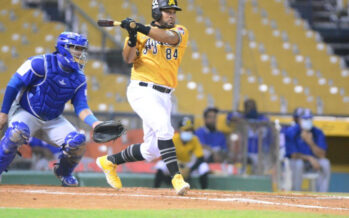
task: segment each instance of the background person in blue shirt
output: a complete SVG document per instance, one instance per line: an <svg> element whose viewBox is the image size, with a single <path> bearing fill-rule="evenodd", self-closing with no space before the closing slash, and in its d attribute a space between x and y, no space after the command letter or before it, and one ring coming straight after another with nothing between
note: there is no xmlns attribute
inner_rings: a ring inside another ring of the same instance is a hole
<svg viewBox="0 0 349 218"><path fill-rule="evenodd" d="M304 109L300 116L299 123L289 127L286 131L286 156L290 158L292 175L292 190L299 191L301 190L302 180L302 176L304 172L312 170L317 171L319 174L316 184L316 190L320 192L327 192L330 178L330 163L326 156L327 145L324 133L321 129L313 126L313 115L310 109Z"/></svg>
<svg viewBox="0 0 349 218"><path fill-rule="evenodd" d="M225 155L228 151L227 147L226 138L223 132L217 130L216 128L218 109L214 107L206 108L203 114L205 125L197 129L195 133L198 137L204 149L204 157L206 162L222 162L226 155Z"/></svg>
<svg viewBox="0 0 349 218"><path fill-rule="evenodd" d="M300 116L303 114L304 110L304 108L300 107L298 107L294 109L293 114L293 123L294 121L293 125L298 124L299 124L300 120Z"/></svg>
<svg viewBox="0 0 349 218"><path fill-rule="evenodd" d="M252 174L256 173L258 164L259 163L258 158L258 144L259 130L261 133L262 141L262 148L264 153L269 153L270 144L272 141L271 129L266 126L261 126L257 128L253 123L265 122L269 122L269 118L262 114L258 112L257 105L254 99L246 99L244 102L244 111L243 118L247 120L250 124L248 130L248 159L252 166ZM266 157L264 160L265 161L269 160ZM266 164L265 162L261 164Z"/></svg>
<svg viewBox="0 0 349 218"><path fill-rule="evenodd" d="M299 125L300 116L301 116L304 110L304 108L300 107L298 107L294 109L293 114L293 121L291 125L282 125L281 128L279 136L279 140L280 150L279 156L282 160L283 159L286 157L286 137L285 135L288 128L297 124Z"/></svg>

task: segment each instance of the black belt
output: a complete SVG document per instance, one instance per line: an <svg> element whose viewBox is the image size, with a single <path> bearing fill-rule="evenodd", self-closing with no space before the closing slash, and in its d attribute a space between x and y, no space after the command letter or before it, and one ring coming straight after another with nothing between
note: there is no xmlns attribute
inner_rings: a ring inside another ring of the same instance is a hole
<svg viewBox="0 0 349 218"><path fill-rule="evenodd" d="M169 93L173 90L171 89L157 85L151 85L152 87L154 89L160 92L165 93ZM143 86L147 87L149 84L145 82L139 82L139 86Z"/></svg>

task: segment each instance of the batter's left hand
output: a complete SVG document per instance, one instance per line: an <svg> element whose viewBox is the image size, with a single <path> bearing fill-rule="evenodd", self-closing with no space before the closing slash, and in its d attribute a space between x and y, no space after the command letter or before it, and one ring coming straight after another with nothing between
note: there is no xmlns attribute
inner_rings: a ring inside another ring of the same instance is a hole
<svg viewBox="0 0 349 218"><path fill-rule="evenodd" d="M129 33L133 31L137 31L136 30L135 28L131 28L131 23L132 23L136 21L131 18L127 18L123 20L122 19L120 27L126 29Z"/></svg>
<svg viewBox="0 0 349 218"><path fill-rule="evenodd" d="M0 130L2 130L5 126L8 121L8 114L7 114L0 112Z"/></svg>

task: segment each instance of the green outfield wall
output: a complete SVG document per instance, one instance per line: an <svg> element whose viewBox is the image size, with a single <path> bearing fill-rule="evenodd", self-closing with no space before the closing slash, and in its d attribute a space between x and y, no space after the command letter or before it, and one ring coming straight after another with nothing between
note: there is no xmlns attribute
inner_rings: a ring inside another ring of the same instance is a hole
<svg viewBox="0 0 349 218"><path fill-rule="evenodd" d="M267 176L233 176L213 175L209 175L209 189L228 190L257 191L272 191L272 185L271 178ZM27 184L50 185L60 185L59 180L54 176L53 172L29 171L11 171L3 174L1 184ZM154 174L119 173L124 187L152 187L154 180ZM108 187L103 173L91 173L85 172L83 173L76 173L75 175L79 180L81 186L89 186ZM190 180L191 188L200 188L198 178L195 177ZM161 187L170 187L165 184Z"/></svg>

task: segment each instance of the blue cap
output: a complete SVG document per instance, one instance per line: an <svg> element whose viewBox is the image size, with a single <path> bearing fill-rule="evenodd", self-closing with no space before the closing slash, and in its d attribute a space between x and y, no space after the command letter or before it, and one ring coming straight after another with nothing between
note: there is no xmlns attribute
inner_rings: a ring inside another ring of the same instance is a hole
<svg viewBox="0 0 349 218"><path fill-rule="evenodd" d="M227 119L226 117L227 121L232 121L234 119L240 119L244 117L241 115L242 114L236 111L233 111L227 114Z"/></svg>
<svg viewBox="0 0 349 218"><path fill-rule="evenodd" d="M299 118L302 114L304 110L305 109L301 107L297 107L293 112L293 117L295 118Z"/></svg>
<svg viewBox="0 0 349 218"><path fill-rule="evenodd" d="M301 118L304 119L312 119L313 117L313 115L310 109L304 109L303 113L301 114Z"/></svg>

